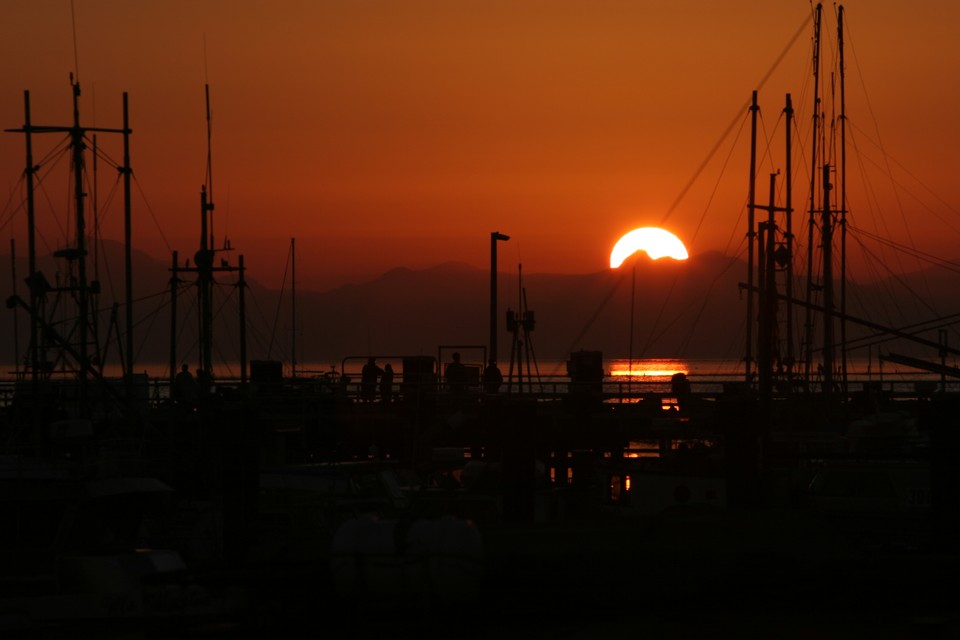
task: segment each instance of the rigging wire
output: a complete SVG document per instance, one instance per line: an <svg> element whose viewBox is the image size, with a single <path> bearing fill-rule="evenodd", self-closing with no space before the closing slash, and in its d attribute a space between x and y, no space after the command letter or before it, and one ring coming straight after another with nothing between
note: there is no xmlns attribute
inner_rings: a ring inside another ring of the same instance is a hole
<svg viewBox="0 0 960 640"><path fill-rule="evenodd" d="M875 241L902 252L907 253L913 257L955 273L960 273L960 263L955 262L943 259L913 247L901 244L887 238L878 235L866 230L851 225L850 229Z"/></svg>
<svg viewBox="0 0 960 640"><path fill-rule="evenodd" d="M135 172L132 172L133 180L137 187L140 194L143 199L143 203L146 207L157 229L157 231L165 246L169 254L173 252L172 247L163 232L156 214L147 198Z"/></svg>
<svg viewBox="0 0 960 640"><path fill-rule="evenodd" d="M176 337L176 344L181 347L182 353L190 353L195 350L199 350L200 338L200 333L196 323L190 322L178 322L179 331ZM188 319L199 314L199 301L196 296L190 296L190 304L188 308L181 311L181 314ZM180 281L177 286L177 294L179 299L180 290L189 290L193 288L193 283L184 281ZM193 340L186 349L182 348L182 338L188 334ZM178 356L178 359L183 360L190 359L186 356Z"/></svg>
<svg viewBox="0 0 960 640"><path fill-rule="evenodd" d="M708 293L703 299L692 321L689 329L683 342L681 342L681 354L685 354L688 348L697 327L708 305L710 294L714 292L717 284L724 275L739 262L731 259L723 270L716 274L708 289Z"/></svg>
<svg viewBox="0 0 960 640"><path fill-rule="evenodd" d="M746 125L749 120L748 116L749 112L745 112L744 117L741 118L741 126L733 140L728 153L721 167L720 173L715 182L707 202L703 210L692 238L693 241L698 237L725 174L738 142ZM728 238L725 252L728 252L733 241L738 235L735 229L739 228L742 221L745 208L744 204L733 230Z"/></svg>
<svg viewBox="0 0 960 640"><path fill-rule="evenodd" d="M582 328L579 334L578 333L567 350L568 353L572 352L580 342L592 326L606 306L612 298L615 292L619 289L625 278L621 273L621 276L615 279L613 285L608 292L587 322Z"/></svg>
<svg viewBox="0 0 960 640"><path fill-rule="evenodd" d="M852 30L845 26L845 37L852 50L854 63L860 83L864 90L863 95L867 110L874 128L876 137L876 143L881 153L884 169L884 174L889 178L895 204L904 226L904 232L911 245L916 245L911 230L911 226L907 218L898 183L892 179L893 172L890 163L890 157L885 148L880 134L879 123L873 108L869 94L866 90L866 83L861 65L853 44ZM924 284L930 294L929 284L925 279ZM905 271L901 263L901 271Z"/></svg>
<svg viewBox="0 0 960 640"><path fill-rule="evenodd" d="M289 272L292 259L292 245L288 250L283 276L281 283L281 288L278 297L277 306L271 333L271 337L266 356L269 360L272 351L279 323L280 314L284 296L286 289L287 277Z"/></svg>
<svg viewBox="0 0 960 640"><path fill-rule="evenodd" d="M960 212L933 190L917 176L910 172L908 168L903 165L897 160L887 154L886 158L895 165L942 205L950 212L956 216L960 217ZM939 214L936 210L928 206L924 207L941 222L950 228L952 232L960 234L960 228L953 225L950 221ZM922 206L924 203L920 198L908 190L908 191ZM857 129L856 123L848 123L853 129ZM906 188L905 184L900 187ZM874 142L868 138L869 142ZM890 176L891 180L894 178Z"/></svg>
<svg viewBox="0 0 960 640"><path fill-rule="evenodd" d="M724 143L739 122L740 127L723 165L721 173L725 170L732 156L736 141L739 140L746 122L745 114L749 113L751 100L747 100L738 111L680 193L665 213L660 222L661 226L665 224ZM763 87L812 20L812 13L804 20L757 85L758 90ZM660 312L652 326L646 343L641 354L655 341L662 330L657 334L657 328L662 318L666 304L660 306ZM707 205L699 220L694 236L694 239L701 229L722 177L721 175L716 182ZM705 300L691 325L690 332L694 330L706 306ZM671 296L677 286L679 275L674 280L666 298ZM768 161L773 162L769 152L769 136L766 155ZM732 242L735 231L728 240L728 249ZM689 344L690 335L689 331L684 344ZM742 220L743 209L741 209L740 220ZM596 319L592 318L591 323Z"/></svg>
<svg viewBox="0 0 960 640"><path fill-rule="evenodd" d="M39 161L35 163L36 173L34 188L42 194L51 211L57 211L52 202L49 193L45 188L47 180L54 170L68 153L69 149L69 138L65 137ZM17 213L25 210L26 202L23 196L16 207L10 210L8 218L0 226L0 230L10 224ZM66 232L59 218L54 218L60 227L60 231L65 237ZM25 175L22 174L18 183L22 190L25 180ZM47 240L41 233L41 240ZM47 249L51 250L47 241ZM38 169L43 169L42 174Z"/></svg>
<svg viewBox="0 0 960 640"><path fill-rule="evenodd" d="M751 99L747 99L738 109L729 124L686 184L682 189L680 193L665 213L660 223L661 227L665 224L703 172L724 141L740 120L743 112L749 108ZM779 66L782 61L812 20L812 16L808 16L801 24L757 85L757 90L761 89Z"/></svg>
<svg viewBox="0 0 960 640"><path fill-rule="evenodd" d="M907 283L903 274L894 272L893 270L888 270L888 275L886 282L892 281L899 284L913 297L916 302L927 309L928 311L936 313L936 311L927 301L930 297L924 298L916 293L912 287ZM864 251L869 254L872 253L861 242L860 244Z"/></svg>
<svg viewBox="0 0 960 640"><path fill-rule="evenodd" d="M152 312L148 314L144 314L142 319L134 323L134 328L138 329L147 321L146 331L141 334L140 344L135 351L133 359L138 360L146 347L150 342L150 337L155 326L161 314L160 312L169 306L169 301L167 297L168 292L161 292L137 299L136 302L145 302L153 298L157 299L158 303Z"/></svg>
<svg viewBox="0 0 960 640"><path fill-rule="evenodd" d="M922 198L911 190L907 185L897 181L894 175L891 173L885 176L891 183L895 183L921 206L954 233L960 234L960 228L956 227L950 220L942 215L931 206L926 204ZM885 160L894 164L901 171L914 181L948 211L956 216L960 217L960 212L936 193L918 177L912 173L898 161L887 154ZM880 164L872 160L855 142L860 138L854 138L854 145L862 164L868 162L878 169L883 170ZM866 141L877 147L881 154L885 153L874 140L854 123L847 123L853 132L863 134ZM866 174L865 168L860 169Z"/></svg>
<svg viewBox="0 0 960 640"><path fill-rule="evenodd" d="M929 319L895 329L898 333L917 336L924 332L942 328L955 326L960 319L960 313L956 313L933 319ZM886 332L878 332L856 338L850 342L865 342L858 348L868 347L898 339L898 336L891 335Z"/></svg>
<svg viewBox="0 0 960 640"><path fill-rule="evenodd" d="M696 240L712 204L741 135L749 119L747 111L741 121L741 126L731 144L727 155L722 165L720 173L714 183L713 189L701 215L692 238ZM681 345L681 354L685 353L696 330L709 301L709 294L703 300L691 324ZM728 239L724 251L725 255L729 254L732 243L738 235L736 231L741 225L745 209L745 205L741 207L737 222ZM708 292L713 291L720 278L727 270L723 270L708 288ZM741 248L745 242L745 238L740 236ZM726 269L732 268L734 263L732 262Z"/></svg>

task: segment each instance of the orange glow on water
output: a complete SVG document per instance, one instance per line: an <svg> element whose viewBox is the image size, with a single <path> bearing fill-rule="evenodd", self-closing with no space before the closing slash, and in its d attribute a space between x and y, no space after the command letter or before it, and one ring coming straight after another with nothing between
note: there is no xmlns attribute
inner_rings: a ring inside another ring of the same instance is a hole
<svg viewBox="0 0 960 640"><path fill-rule="evenodd" d="M652 377L669 378L677 373L689 374L690 367L683 361L662 360L638 361L630 363L616 363L611 365L610 373L611 377Z"/></svg>

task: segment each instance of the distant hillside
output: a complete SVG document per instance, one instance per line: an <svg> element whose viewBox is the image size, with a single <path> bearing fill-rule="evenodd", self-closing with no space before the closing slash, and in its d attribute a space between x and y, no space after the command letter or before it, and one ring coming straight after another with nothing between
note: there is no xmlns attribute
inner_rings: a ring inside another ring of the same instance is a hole
<svg viewBox="0 0 960 640"><path fill-rule="evenodd" d="M744 351L747 304L739 285L745 278L745 264L717 253L706 253L683 262L651 261L642 255L620 269L580 275L530 274L501 273L498 282L498 336L500 361L508 362L514 342L504 326L507 309L520 310L523 298L537 320L527 347L538 360L562 360L578 349L601 350L606 357L669 357L741 359ZM383 356L436 355L439 346L486 345L489 334L489 271L453 262L422 270L394 269L371 281L322 292L297 291L297 362L338 365L344 357L374 354ZM919 301L930 300L955 307L953 293L960 288L960 276L918 273L864 287L848 286L848 315L895 327L906 327L937 317L938 308ZM169 358L170 328L170 265L141 253L134 253L136 362L166 362ZM247 274L248 358L289 360L293 345L290 291L270 291L258 285L255 274ZM224 361L236 360L238 335L236 274L218 275L217 358ZM109 242L99 258L102 294L99 306L104 311L101 335L110 335L108 312L123 292L122 247ZM196 292L189 285L193 274L182 274L182 291L178 298L178 359L196 360ZM19 335L19 354L26 349L27 321L24 311L17 312L16 332L12 310L0 314L0 330L12 339L0 342L0 358L7 363L14 361L14 336ZM0 291L5 299L13 292L9 258L0 258ZM58 273L53 259L47 256L38 262L50 283L63 282L67 274ZM25 297L26 258L17 258L17 292ZM875 348L906 351L930 357L930 352L885 342ZM852 340L874 332L848 324L848 338ZM926 339L937 340L936 326L923 334ZM117 346L111 345L107 356L119 360ZM802 329L798 319L794 331L798 337Z"/></svg>

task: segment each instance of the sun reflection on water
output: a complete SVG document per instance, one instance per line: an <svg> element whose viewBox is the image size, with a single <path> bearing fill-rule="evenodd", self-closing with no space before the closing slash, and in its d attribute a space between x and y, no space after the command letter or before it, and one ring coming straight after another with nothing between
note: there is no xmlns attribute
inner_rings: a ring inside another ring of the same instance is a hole
<svg viewBox="0 0 960 640"><path fill-rule="evenodd" d="M686 361L680 360L672 360L650 359L651 360L623 361L617 361L611 362L609 376L614 377L635 377L658 378L669 378L678 373L690 374L690 367Z"/></svg>

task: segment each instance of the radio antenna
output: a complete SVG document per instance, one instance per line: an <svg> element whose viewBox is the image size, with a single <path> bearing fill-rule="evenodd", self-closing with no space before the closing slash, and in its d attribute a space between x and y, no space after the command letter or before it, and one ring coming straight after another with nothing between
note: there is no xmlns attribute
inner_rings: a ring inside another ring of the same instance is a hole
<svg viewBox="0 0 960 640"><path fill-rule="evenodd" d="M76 23L75 6L74 0L71 0L71 15L73 36L74 54L75 61L74 62L75 67L74 72L76 83L79 87L79 67L78 44Z"/></svg>

